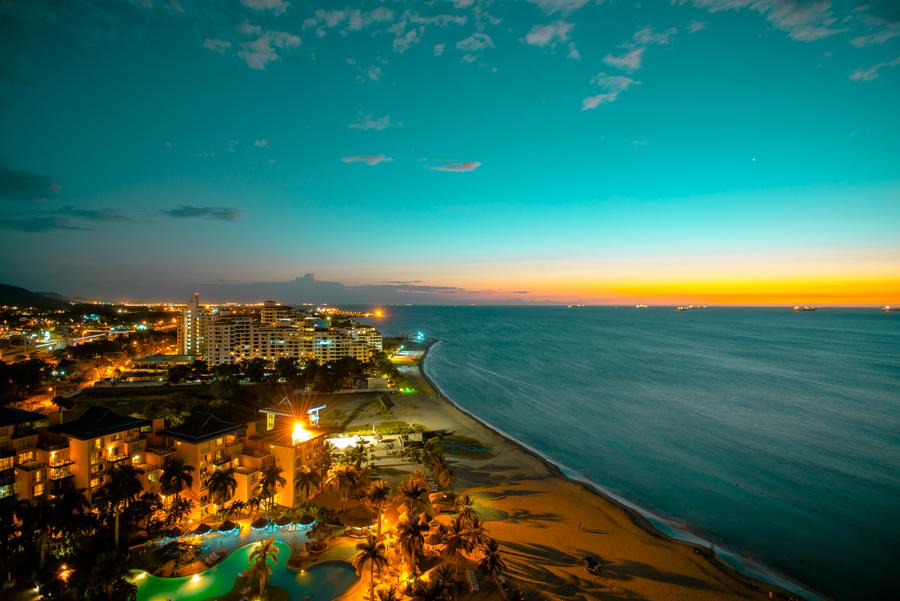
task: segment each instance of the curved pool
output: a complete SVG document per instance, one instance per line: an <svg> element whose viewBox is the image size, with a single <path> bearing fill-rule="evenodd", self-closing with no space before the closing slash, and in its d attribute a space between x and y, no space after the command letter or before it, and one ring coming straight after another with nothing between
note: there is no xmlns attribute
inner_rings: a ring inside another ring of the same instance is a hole
<svg viewBox="0 0 900 601"><path fill-rule="evenodd" d="M258 541L238 548L219 564L193 576L173 578L162 578L142 571L134 575L133 580L137 587L137 601L206 601L226 595L234 586L235 580L249 565L249 555ZM313 600L333 599L347 591L358 579L350 563L340 561L321 562L299 573L286 568L292 548L286 543L276 540L275 544L279 550L277 561L269 560L272 571L269 582L269 587L278 587L287 591L291 601L304 601L307 595Z"/></svg>

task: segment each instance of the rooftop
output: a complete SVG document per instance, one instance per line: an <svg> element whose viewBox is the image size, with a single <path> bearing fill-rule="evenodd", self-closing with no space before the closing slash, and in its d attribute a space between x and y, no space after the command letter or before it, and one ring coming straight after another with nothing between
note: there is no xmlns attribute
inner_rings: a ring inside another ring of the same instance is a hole
<svg viewBox="0 0 900 601"><path fill-rule="evenodd" d="M246 427L244 424L223 420L210 413L204 413L191 414L183 424L160 431L163 435L180 440L195 443L211 439L226 434L233 433Z"/></svg>
<svg viewBox="0 0 900 601"><path fill-rule="evenodd" d="M49 427L49 431L67 435L74 438L85 440L91 439L108 434L151 425L150 421L144 419L121 415L107 408L92 406L85 411L80 417L72 421Z"/></svg>
<svg viewBox="0 0 900 601"><path fill-rule="evenodd" d="M10 407L0 407L0 426L6 426L38 421L46 419L45 415L39 413L27 411Z"/></svg>

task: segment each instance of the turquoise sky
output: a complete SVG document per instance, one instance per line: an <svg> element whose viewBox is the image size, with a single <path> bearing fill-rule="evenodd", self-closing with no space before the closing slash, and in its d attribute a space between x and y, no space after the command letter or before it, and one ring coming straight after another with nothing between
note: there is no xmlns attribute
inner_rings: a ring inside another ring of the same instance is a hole
<svg viewBox="0 0 900 601"><path fill-rule="evenodd" d="M762 283L809 277L847 289L855 278L897 283L900 266L900 14L891 1L866 5L792 0L707 0L641 3L574 0L384 2L226 1L40 2L0 1L0 281L37 289L95 296L179 298L197 289L237 296L230 282L285 282L308 273L350 285L361 300L609 300L624 297L622 283L650 286L679 274L710 288L737 279Z"/></svg>

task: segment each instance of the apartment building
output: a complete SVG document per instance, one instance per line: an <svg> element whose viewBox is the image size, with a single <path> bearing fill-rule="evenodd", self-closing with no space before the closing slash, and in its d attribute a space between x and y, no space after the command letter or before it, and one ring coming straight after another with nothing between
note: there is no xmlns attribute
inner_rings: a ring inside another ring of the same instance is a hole
<svg viewBox="0 0 900 601"><path fill-rule="evenodd" d="M75 488L84 489L89 502L95 503L101 487L109 480L108 472L120 463L126 463L140 469L145 465L146 435L151 432L151 422L147 420L118 414L109 409L95 406L89 408L77 419L47 427L47 446L42 451L44 461L58 470L64 470L67 475L73 477Z"/></svg>
<svg viewBox="0 0 900 601"><path fill-rule="evenodd" d="M178 332L178 346L182 355L188 355L197 356L203 354L204 344L204 338L203 325L205 313L199 302L199 293L195 293L192 299L185 307L182 311L181 322Z"/></svg>
<svg viewBox="0 0 900 601"><path fill-rule="evenodd" d="M38 449L38 428L47 425L47 417L41 414L8 407L0 407L0 498L12 496L30 500L43 494L47 479L46 465L40 461Z"/></svg>
<svg viewBox="0 0 900 601"><path fill-rule="evenodd" d="M217 470L223 470L240 467L243 448L243 439L246 434L247 425L223 420L209 413L194 413L180 425L161 430L158 434L165 439L167 448L174 449L174 456L181 458L185 464L194 467L193 480L190 488L181 493L192 500L196 503L195 512L201 519L215 511L215 499L209 490L209 477Z"/></svg>

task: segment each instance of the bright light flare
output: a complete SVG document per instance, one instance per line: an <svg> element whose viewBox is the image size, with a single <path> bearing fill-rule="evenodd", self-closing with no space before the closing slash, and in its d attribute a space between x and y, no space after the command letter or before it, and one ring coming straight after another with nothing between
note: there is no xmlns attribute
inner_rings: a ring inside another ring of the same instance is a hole
<svg viewBox="0 0 900 601"><path fill-rule="evenodd" d="M375 309L373 313L375 317L379 318L384 316L384 312L383 310L379 308L380 309Z"/></svg>
<svg viewBox="0 0 900 601"><path fill-rule="evenodd" d="M292 445L296 446L298 444L309 440L312 438L312 434L304 428L303 423L297 420L294 424L292 435Z"/></svg>

